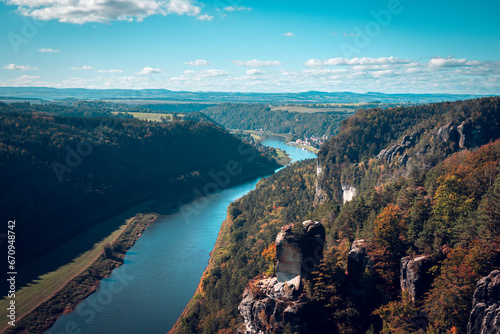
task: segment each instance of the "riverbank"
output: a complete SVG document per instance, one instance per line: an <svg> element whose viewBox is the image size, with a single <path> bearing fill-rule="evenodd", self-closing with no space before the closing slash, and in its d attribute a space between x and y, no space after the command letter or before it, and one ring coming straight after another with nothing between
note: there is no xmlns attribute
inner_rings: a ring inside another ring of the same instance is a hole
<svg viewBox="0 0 500 334"><path fill-rule="evenodd" d="M122 264L126 253L134 244L146 228L158 218L159 214L138 214L127 222L126 228L113 240L111 240L102 247L98 249L99 253L91 264L74 277L69 279L67 283L25 315L16 320L16 327L4 329L5 333L19 333L23 332L36 333L41 333L49 329L57 319L61 315L72 311L77 304L83 300L97 289L101 280L109 276L113 270ZM107 249L106 253L102 250Z"/></svg>

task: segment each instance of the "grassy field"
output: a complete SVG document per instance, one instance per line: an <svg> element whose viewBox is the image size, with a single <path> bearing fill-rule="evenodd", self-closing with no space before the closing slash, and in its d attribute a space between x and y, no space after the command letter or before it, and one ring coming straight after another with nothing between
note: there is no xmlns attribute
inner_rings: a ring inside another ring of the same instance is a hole
<svg viewBox="0 0 500 334"><path fill-rule="evenodd" d="M23 316L44 301L61 288L69 281L88 267L102 253L102 246L114 240L120 235L137 212L143 211L151 202L147 202L137 206L122 213L91 228L77 237L65 243L31 264L18 270L18 275L25 275L29 276L33 273L43 272L44 267L49 267L49 264L61 262L61 257L66 263L55 270L45 273L32 282L18 290L15 297L16 305L16 322ZM4 330L8 326L7 309L9 300L5 298L0 301L0 330ZM77 257L73 256L75 250L82 250ZM89 240L100 240L92 244L89 246Z"/></svg>
<svg viewBox="0 0 500 334"><path fill-rule="evenodd" d="M166 113L150 113L132 112L128 112L128 114L130 114L135 118L142 120L149 121L153 121L162 122L162 119L166 119L166 120L170 121L171 119L172 114ZM111 112L114 114L118 114L120 112ZM178 116L182 117L182 114Z"/></svg>
<svg viewBox="0 0 500 334"><path fill-rule="evenodd" d="M278 155L277 158L278 163L284 166L290 163L291 159L285 152L279 149L276 149L277 155Z"/></svg>

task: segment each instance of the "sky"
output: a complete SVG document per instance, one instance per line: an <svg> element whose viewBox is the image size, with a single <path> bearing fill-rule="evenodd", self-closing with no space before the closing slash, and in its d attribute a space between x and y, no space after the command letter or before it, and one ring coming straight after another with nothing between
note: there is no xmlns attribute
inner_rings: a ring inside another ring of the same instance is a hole
<svg viewBox="0 0 500 334"><path fill-rule="evenodd" d="M176 0L0 0L0 86L41 86L61 88L138 89L164 89L180 91L300 92L313 90L331 92L340 91L398 93L454 93L500 95L500 27L498 23L499 1L483 0L469 1L453 0L354 0L348 1L216 0L212 1Z"/></svg>

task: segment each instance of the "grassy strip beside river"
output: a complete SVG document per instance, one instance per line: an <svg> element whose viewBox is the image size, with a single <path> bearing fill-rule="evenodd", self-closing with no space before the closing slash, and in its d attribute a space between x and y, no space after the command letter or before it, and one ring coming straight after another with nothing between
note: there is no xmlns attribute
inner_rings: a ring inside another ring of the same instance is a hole
<svg viewBox="0 0 500 334"><path fill-rule="evenodd" d="M7 333L27 332L32 333L41 333L49 329L61 314L71 312L77 304L96 290L101 280L111 274L112 270L119 266L123 263L123 259L127 250L130 249L148 225L160 215L156 214L137 214L134 218L130 219L125 226L120 227L121 232L114 242L112 235L104 240L106 252L103 252L103 247L99 244L91 250L89 256L97 251L97 256L93 262L81 272L68 281L62 288L54 293L50 299L43 301L33 310L27 315L16 321L16 327L7 329ZM41 289L39 287L28 293L22 297L26 299L38 295ZM59 277L62 273L58 271L55 277ZM65 278L69 276L67 272ZM46 283L51 281L44 280Z"/></svg>

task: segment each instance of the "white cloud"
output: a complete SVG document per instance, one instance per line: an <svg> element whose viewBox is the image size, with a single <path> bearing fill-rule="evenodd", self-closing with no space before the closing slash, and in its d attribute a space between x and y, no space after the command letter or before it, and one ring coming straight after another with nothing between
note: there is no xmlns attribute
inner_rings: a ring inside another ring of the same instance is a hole
<svg viewBox="0 0 500 334"><path fill-rule="evenodd" d="M158 74L162 72L162 70L157 68L148 67L144 67L144 68L136 74L141 75L147 75Z"/></svg>
<svg viewBox="0 0 500 334"><path fill-rule="evenodd" d="M187 65L195 67L202 66L207 66L212 65L211 63L205 60L200 59L196 60L187 62L184 63Z"/></svg>
<svg viewBox="0 0 500 334"><path fill-rule="evenodd" d="M390 57L372 58L364 57L362 58L354 58L350 59L344 58L333 58L325 60L314 59L310 59L304 63L305 66L310 67L336 66L346 65L350 66L359 65L373 65L396 64L404 64L412 62L408 59L403 59L395 57Z"/></svg>
<svg viewBox="0 0 500 334"><path fill-rule="evenodd" d="M208 69L200 71L186 70L183 72L184 76L173 78L170 79L173 80L186 80L189 78L188 77L196 79L206 78L213 77L227 77L229 74L229 72L223 70L213 69Z"/></svg>
<svg viewBox="0 0 500 334"><path fill-rule="evenodd" d="M255 69L250 69L246 71L246 73L248 76L261 75L265 74L265 71L263 71Z"/></svg>
<svg viewBox="0 0 500 334"><path fill-rule="evenodd" d="M29 65L20 65L12 64L13 63L6 65L3 68L7 70L15 70L22 71L35 70L39 70L36 68L34 68Z"/></svg>
<svg viewBox="0 0 500 334"><path fill-rule="evenodd" d="M175 14L180 15L199 16L201 12L201 7L197 5L191 0L7 0L7 5L14 5L18 6L17 10L21 15L32 17L41 21L54 20L61 22L80 24L91 22L96 22L105 23L116 20L121 21L142 21L145 17L157 14L162 15ZM202 17L207 20L207 15Z"/></svg>
<svg viewBox="0 0 500 334"><path fill-rule="evenodd" d="M203 15L199 15L196 19L202 21L212 21L214 18L214 16L207 14L201 14Z"/></svg>
<svg viewBox="0 0 500 334"><path fill-rule="evenodd" d="M93 67L86 65L85 65L81 67L71 67L70 70L90 70L94 69Z"/></svg>
<svg viewBox="0 0 500 334"><path fill-rule="evenodd" d="M43 53L56 53L60 52L60 49L43 48L38 49L38 52Z"/></svg>
<svg viewBox="0 0 500 334"><path fill-rule="evenodd" d="M283 64L279 61L275 60L270 60L266 61L262 60L258 60L254 59L255 60L243 61L241 60L233 61L234 64L238 66L245 67L264 67L279 66Z"/></svg>
<svg viewBox="0 0 500 334"><path fill-rule="evenodd" d="M197 76L200 77L222 77L227 76L230 74L227 72L222 70L212 69L209 69L198 72L197 71Z"/></svg>
<svg viewBox="0 0 500 334"><path fill-rule="evenodd" d="M482 63L478 61L469 61L465 59L447 58L435 57L429 61L429 65L431 66L438 67L455 67L462 66L479 65Z"/></svg>
<svg viewBox="0 0 500 334"><path fill-rule="evenodd" d="M228 12L241 11L250 11L253 9L248 7L242 6L228 6L223 9L223 10Z"/></svg>
<svg viewBox="0 0 500 334"><path fill-rule="evenodd" d="M194 16L199 15L201 11L200 7L193 4L191 0L167 0L166 3L166 9L168 14L172 14L185 15ZM159 5L160 5L164 2L153 1ZM142 3L145 0L141 0ZM135 0L138 2L140 0Z"/></svg>
<svg viewBox="0 0 500 334"><path fill-rule="evenodd" d="M111 69L109 70L99 70L96 72L101 73L123 73L123 70L117 69Z"/></svg>
<svg viewBox="0 0 500 334"><path fill-rule="evenodd" d="M290 38L296 37L294 36L296 35L292 32L287 32L282 35Z"/></svg>

